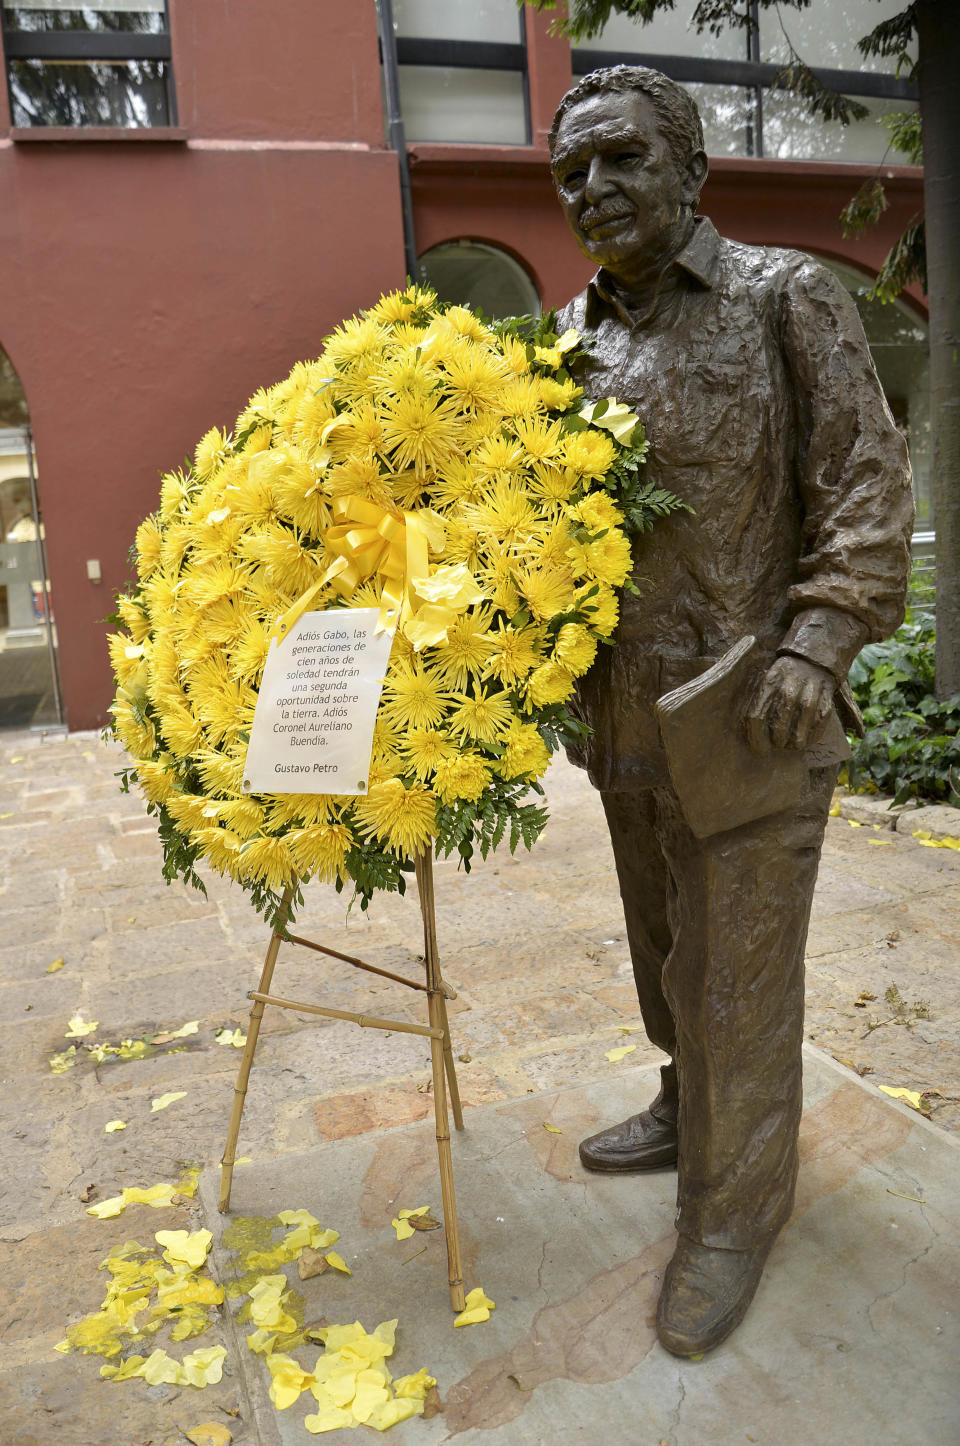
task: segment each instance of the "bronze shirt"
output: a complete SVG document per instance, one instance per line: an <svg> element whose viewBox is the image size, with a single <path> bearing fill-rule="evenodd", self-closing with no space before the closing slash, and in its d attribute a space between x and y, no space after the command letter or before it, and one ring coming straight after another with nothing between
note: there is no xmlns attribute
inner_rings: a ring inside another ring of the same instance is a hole
<svg viewBox="0 0 960 1446"><path fill-rule="evenodd" d="M572 326L583 336L589 353L573 373L589 399L615 395L639 413L650 441L647 478L679 495L693 511L674 514L634 543L634 579L640 595L623 594L617 647L605 649L578 692L580 711L595 731L586 758L594 784L606 788L645 787L667 780L651 702L706 667L748 632L756 636L768 655L789 650L832 669L841 680L861 643L890 635L902 620L914 508L906 447L887 407L854 303L832 273L802 253L743 245L721 238L707 218L698 218L692 239L673 261L669 282L646 316L631 317L602 271L559 315L559 330Z"/></svg>

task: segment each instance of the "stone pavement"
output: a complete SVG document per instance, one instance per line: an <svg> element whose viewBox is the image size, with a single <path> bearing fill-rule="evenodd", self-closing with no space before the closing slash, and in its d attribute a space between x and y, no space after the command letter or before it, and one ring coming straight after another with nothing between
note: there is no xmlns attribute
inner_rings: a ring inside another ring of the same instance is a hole
<svg viewBox="0 0 960 1446"><path fill-rule="evenodd" d="M178 1442L177 1426L212 1418L220 1405L247 1410L242 1380L234 1373L203 1392L100 1382L95 1359L52 1353L68 1322L97 1307L104 1290L95 1266L115 1241L189 1223L190 1206L162 1212L131 1206L121 1222L87 1218L81 1198L104 1199L124 1187L176 1180L183 1160L210 1166L221 1154L239 1055L216 1031L244 1025L266 942L266 930L238 891L213 877L207 899L159 877L159 845L139 798L120 795L113 774L123 755L91 734L66 737L0 734L0 838L4 886L0 893L5 1173L0 1189L0 1243L8 1307L0 1324L0 1440L19 1446ZM498 856L465 877L451 862L437 867L438 930L445 974L459 992L450 1017L468 1121L476 1106L544 1109L538 1095L620 1088L625 1112L644 1100L634 1069L659 1058L643 1036L620 1031L639 1022L615 884L598 801L579 772L558 763L547 780L553 821L532 856ZM927 1092L933 1120L953 1133L960 1127L960 983L955 966L960 935L960 854L921 846L910 834L838 818L830 820L808 949L808 1035L875 1083ZM431 1116L428 1052L417 1037L381 1034L285 1011L267 1011L239 1144L257 1171L290 1171L291 1186L316 1147L373 1148L384 1133ZM415 971L421 946L419 913L412 899L383 898L364 917L328 889L309 891L302 932L389 969ZM398 1018L418 1018L416 995L303 951L283 950L274 987L285 995ZM96 1060L85 1046L143 1039L197 1020L197 1033L147 1049L146 1058ZM69 1049L67 1022L78 1012L98 1029L78 1040L64 1073L52 1072L49 1057ZM604 1051L627 1041L638 1048L618 1066L606 1062ZM153 1114L150 1099L180 1089L186 1097ZM671 1446L699 1446L699 1437L663 1430ZM239 1440L258 1441L251 1428L222 1415ZM934 1436L888 1437L907 1446L927 1446ZM898 1106L882 1104L880 1118L904 1118ZM119 1117L127 1129L106 1135L104 1124ZM481 1327L453 1337L483 1340Z"/></svg>

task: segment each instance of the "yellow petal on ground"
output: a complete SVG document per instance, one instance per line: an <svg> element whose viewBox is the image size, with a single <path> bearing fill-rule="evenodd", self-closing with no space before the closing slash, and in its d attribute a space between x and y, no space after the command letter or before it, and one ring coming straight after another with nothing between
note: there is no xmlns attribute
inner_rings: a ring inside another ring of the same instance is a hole
<svg viewBox="0 0 960 1446"><path fill-rule="evenodd" d="M413 1228L406 1220L394 1217L391 1221L396 1233L396 1240L403 1241L412 1238L415 1232Z"/></svg>
<svg viewBox="0 0 960 1446"><path fill-rule="evenodd" d="M424 1399L431 1388L437 1384L436 1379L429 1374L425 1367L417 1372L397 1379L393 1383L393 1388L397 1397L404 1397Z"/></svg>
<svg viewBox="0 0 960 1446"><path fill-rule="evenodd" d="M899 1100L913 1109L923 1114L927 1114L929 1110L925 1107L923 1093L903 1088L879 1086L880 1090L895 1099Z"/></svg>
<svg viewBox="0 0 960 1446"><path fill-rule="evenodd" d="M171 1263L179 1261L189 1266L191 1270L199 1269L205 1262L212 1242L212 1233L208 1230L202 1229L192 1233L185 1230L155 1232L155 1239L164 1249L164 1258Z"/></svg>
<svg viewBox="0 0 960 1446"><path fill-rule="evenodd" d="M363 1423L366 1426L382 1432L403 1421L423 1412L423 1402L410 1398L392 1398L374 1407Z"/></svg>
<svg viewBox="0 0 960 1446"><path fill-rule="evenodd" d="M233 1030L222 1028L216 1031L216 1041L217 1045L232 1046L237 1048L241 1048L247 1043L247 1037L239 1027Z"/></svg>
<svg viewBox="0 0 960 1446"><path fill-rule="evenodd" d="M279 1212L276 1218L282 1223L289 1226L319 1226L319 1220L304 1208L297 1210L286 1210Z"/></svg>
<svg viewBox="0 0 960 1446"><path fill-rule="evenodd" d="M873 846L892 846L894 840L871 838L866 841Z"/></svg>
<svg viewBox="0 0 960 1446"><path fill-rule="evenodd" d="M48 965L45 970L45 973L50 974L57 972L63 968L65 964L65 959L61 956Z"/></svg>
<svg viewBox="0 0 960 1446"><path fill-rule="evenodd" d="M839 804L834 804L828 811L830 817L838 817L840 813L840 809Z"/></svg>
<svg viewBox="0 0 960 1446"><path fill-rule="evenodd" d="M129 1379L142 1374L141 1369L145 1363L145 1358L140 1355L135 1355L128 1358L118 1366L103 1365L100 1371L100 1377L119 1381Z"/></svg>
<svg viewBox="0 0 960 1446"><path fill-rule="evenodd" d="M194 1446L229 1446L233 1439L232 1434L226 1426L216 1422L206 1422L189 1429L179 1427L182 1434Z"/></svg>
<svg viewBox="0 0 960 1446"><path fill-rule="evenodd" d="M476 1287L467 1294L465 1301L465 1309L455 1317L454 1326L459 1327L488 1320L491 1310L495 1309L495 1303L485 1295L481 1287Z"/></svg>
<svg viewBox="0 0 960 1446"><path fill-rule="evenodd" d="M357 1423L349 1411L333 1406L321 1406L317 1413L305 1417L303 1423L307 1431L313 1434L321 1434L349 1427L355 1427Z"/></svg>
<svg viewBox="0 0 960 1446"><path fill-rule="evenodd" d="M198 1033L199 1029L199 1020L195 1020L185 1023L180 1029L173 1031L166 1031L163 1036L164 1040L184 1038Z"/></svg>
<svg viewBox="0 0 960 1446"><path fill-rule="evenodd" d="M388 1403L390 1399L390 1393L381 1372L374 1370L363 1370L358 1373L356 1393L350 1407L351 1412L359 1423L365 1423L375 1409Z"/></svg>
<svg viewBox="0 0 960 1446"><path fill-rule="evenodd" d="M402 1209L398 1212L398 1216L402 1221L416 1216L420 1216L428 1213L430 1209L429 1205L422 1207L418 1207L411 1209Z"/></svg>
<svg viewBox="0 0 960 1446"><path fill-rule="evenodd" d="M109 1219L120 1215L124 1209L126 1204L124 1197L120 1195L88 1207L86 1213L100 1219Z"/></svg>
<svg viewBox="0 0 960 1446"><path fill-rule="evenodd" d="M99 1026L99 1021L85 1022L81 1013L77 1013L68 1021L68 1029L64 1037L68 1039L75 1038L81 1038L94 1032Z"/></svg>
<svg viewBox="0 0 960 1446"><path fill-rule="evenodd" d="M181 1380L181 1369L180 1364L163 1350L158 1348L147 1358L134 1374L142 1377L149 1385L172 1384L179 1384Z"/></svg>
<svg viewBox="0 0 960 1446"><path fill-rule="evenodd" d="M847 821L850 827L856 828L860 828L863 826L861 822L856 820L848 819Z"/></svg>
<svg viewBox="0 0 960 1446"><path fill-rule="evenodd" d="M314 1379L313 1373L304 1370L294 1358L284 1354L277 1353L266 1356L266 1363L271 1375L270 1398L277 1410L283 1410L296 1403L302 1391L308 1388Z"/></svg>
<svg viewBox="0 0 960 1446"><path fill-rule="evenodd" d="M126 1128L126 1122L118 1119L108 1122L104 1127L104 1131L107 1133L117 1132Z"/></svg>
<svg viewBox="0 0 960 1446"><path fill-rule="evenodd" d="M331 1251L326 1253L325 1258L328 1264L333 1268L347 1275L353 1274L351 1270L346 1264L342 1257L337 1252Z"/></svg>
<svg viewBox="0 0 960 1446"><path fill-rule="evenodd" d="M125 1204L136 1203L142 1203L157 1208L169 1206L173 1203L173 1196L178 1193L184 1194L189 1193L182 1183L178 1186L163 1183L150 1187L126 1187L121 1194Z"/></svg>
<svg viewBox="0 0 960 1446"><path fill-rule="evenodd" d="M938 840L934 840L929 830L913 830L913 838L921 845L926 847L945 848L960 851L960 839L950 836L946 836Z"/></svg>
<svg viewBox="0 0 960 1446"><path fill-rule="evenodd" d="M247 1345L252 1352L260 1354L272 1354L273 1346L278 1338L279 1332L261 1328L247 1336Z"/></svg>
<svg viewBox="0 0 960 1446"><path fill-rule="evenodd" d="M185 1097L187 1093L186 1091L172 1091L164 1094L151 1100L151 1112L157 1112L166 1108L171 1104Z"/></svg>
<svg viewBox="0 0 960 1446"><path fill-rule="evenodd" d="M563 1131L545 1121L541 1122L545 1131L555 1134L562 1134Z"/></svg>
<svg viewBox="0 0 960 1446"><path fill-rule="evenodd" d="M605 1058L610 1062L618 1062L637 1049L637 1045L631 1044L617 1047L605 1053Z"/></svg>
<svg viewBox="0 0 960 1446"><path fill-rule="evenodd" d="M184 1357L179 1378L180 1382L198 1387L219 1383L222 1378L223 1364L227 1354L226 1347L216 1346L197 1350Z"/></svg>
<svg viewBox="0 0 960 1446"><path fill-rule="evenodd" d="M51 1071L55 1073L63 1073L76 1064L76 1046L72 1045L65 1051L51 1055L49 1061Z"/></svg>

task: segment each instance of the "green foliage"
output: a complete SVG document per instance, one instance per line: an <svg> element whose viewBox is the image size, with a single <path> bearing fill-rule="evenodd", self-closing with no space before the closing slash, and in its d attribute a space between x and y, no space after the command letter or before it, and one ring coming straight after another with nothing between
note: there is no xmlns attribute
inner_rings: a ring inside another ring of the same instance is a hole
<svg viewBox="0 0 960 1446"><path fill-rule="evenodd" d="M413 865L408 861L400 861L394 856L374 846L358 843L346 853L345 863L354 891L351 904L359 900L361 911L366 911L375 892L379 890L404 895L406 888L405 870L409 871ZM334 881L337 892L342 892L345 886L343 880L339 877Z"/></svg>
<svg viewBox="0 0 960 1446"><path fill-rule="evenodd" d="M899 13L881 22L871 31L857 42L858 48L864 56L883 56L898 55L908 64L907 49L916 32L916 5L915 0Z"/></svg>
<svg viewBox="0 0 960 1446"><path fill-rule="evenodd" d="M825 85L794 51L790 62L779 70L770 83L771 89L785 90L804 100L812 114L821 116L825 121L836 121L846 126L853 120L864 120L869 114L868 107L847 97Z"/></svg>
<svg viewBox="0 0 960 1446"><path fill-rule="evenodd" d="M850 671L850 682L864 718L866 738L852 740L852 757L847 767L850 785L856 791L877 791L892 794L898 804L914 798L960 806L960 693L940 702L934 696L935 630L930 617L910 618L891 640L863 648Z"/></svg>
<svg viewBox="0 0 960 1446"><path fill-rule="evenodd" d="M456 849L465 871L469 873L474 852L478 850L483 860L498 847L509 831L509 846L512 854L521 843L530 850L549 820L545 806L521 800L528 790L528 785L499 782L488 788L483 798L473 803L458 801L456 805L438 804L437 813L438 831L436 841L437 856L449 857Z"/></svg>

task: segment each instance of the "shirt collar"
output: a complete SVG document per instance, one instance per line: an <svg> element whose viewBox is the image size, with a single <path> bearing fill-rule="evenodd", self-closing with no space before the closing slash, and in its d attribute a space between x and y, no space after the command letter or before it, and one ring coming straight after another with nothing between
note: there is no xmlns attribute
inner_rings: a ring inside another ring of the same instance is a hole
<svg viewBox="0 0 960 1446"><path fill-rule="evenodd" d="M712 222L706 217L696 217L693 233L690 239L670 264L682 269L704 288L711 288L714 283L719 256L720 238ZM621 308L617 302L602 268L595 275L586 287L587 321L595 314L598 304L612 306L620 313Z"/></svg>

